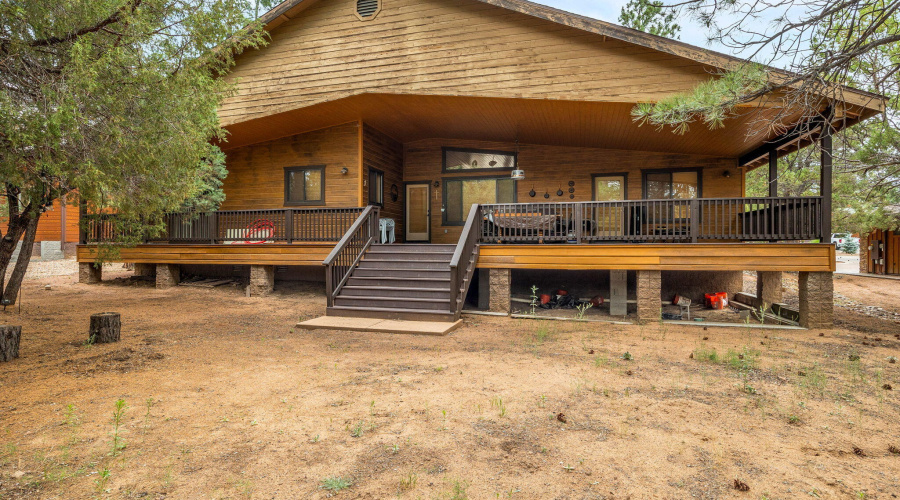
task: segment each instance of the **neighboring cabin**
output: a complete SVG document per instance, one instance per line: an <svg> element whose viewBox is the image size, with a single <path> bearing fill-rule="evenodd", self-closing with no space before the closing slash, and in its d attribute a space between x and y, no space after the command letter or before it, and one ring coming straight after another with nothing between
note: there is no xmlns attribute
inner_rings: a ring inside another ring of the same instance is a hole
<svg viewBox="0 0 900 500"><path fill-rule="evenodd" d="M173 217L167 236L122 252L122 258L156 274L161 285L176 283L180 272L249 275L252 293L268 293L277 279L321 277L323 260L330 314L400 318L455 319L465 302L508 313L510 293L536 282L568 283L612 297L615 315L630 309L642 322L660 319L660 299L678 293L698 299L707 291L741 292L743 270L760 272L760 301L781 302L781 271L800 271L801 323L811 327L831 324L831 274L834 270L834 246L798 242L830 236L831 133L884 110L879 97L845 88L842 103L824 98L809 126L801 126L803 110L777 110L778 96L772 96L759 108L749 105L717 131L696 123L685 136L637 125L630 116L634 105L690 90L736 62L732 58L692 46L519 0L287 0L262 17L271 35L270 46L240 55L231 76L240 90L219 111L230 138L223 144L229 169L222 212L190 222ZM823 148L823 197L775 198L778 156L819 141ZM769 169L771 198L744 198L746 172L762 166ZM99 279L90 245L78 249L84 281ZM391 219L399 245L380 245L382 223ZM783 131L758 124L781 113L786 117Z"/></svg>

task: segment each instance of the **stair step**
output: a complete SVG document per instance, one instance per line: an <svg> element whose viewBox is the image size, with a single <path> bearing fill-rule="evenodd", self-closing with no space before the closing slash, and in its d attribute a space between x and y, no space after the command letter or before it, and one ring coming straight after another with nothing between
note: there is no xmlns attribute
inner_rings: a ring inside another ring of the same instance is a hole
<svg viewBox="0 0 900 500"><path fill-rule="evenodd" d="M414 310L379 307L365 307L333 306L326 309L326 316L358 317L384 319L392 319L416 321L433 321L452 322L456 320L455 314L447 310Z"/></svg>
<svg viewBox="0 0 900 500"><path fill-rule="evenodd" d="M425 289L436 289L445 290L449 289L450 283L450 278L437 278L395 277L373 276L351 276L348 281L346 286L375 286L398 287L417 287Z"/></svg>
<svg viewBox="0 0 900 500"><path fill-rule="evenodd" d="M401 310L450 310L450 303L449 299L442 300L438 299L414 298L383 297L371 296L348 296L340 295L334 299L334 306L365 307L376 307L389 308Z"/></svg>
<svg viewBox="0 0 900 500"><path fill-rule="evenodd" d="M374 268L365 268L359 267L352 272L351 278L357 277L412 278L450 278L450 272L449 268L441 270L435 269L412 268L400 269Z"/></svg>
<svg viewBox="0 0 900 500"><path fill-rule="evenodd" d="M448 253L452 254L455 250L455 245L441 245L419 244L402 244L400 245L374 245L370 247L369 251L375 253Z"/></svg>
<svg viewBox="0 0 900 500"><path fill-rule="evenodd" d="M444 262L446 263L452 260L453 252L375 252L369 251L366 255L365 259L395 260L410 261L427 261L431 260Z"/></svg>
<svg viewBox="0 0 900 500"><path fill-rule="evenodd" d="M390 285L371 286L345 285L340 292L340 296L375 296L390 297L413 298L424 298L450 300L450 291L448 286L427 288L428 287L388 286Z"/></svg>
<svg viewBox="0 0 900 500"><path fill-rule="evenodd" d="M445 261L425 260L397 260L375 259L364 259L359 263L358 268L369 269L414 269L445 270L449 270L449 260Z"/></svg>

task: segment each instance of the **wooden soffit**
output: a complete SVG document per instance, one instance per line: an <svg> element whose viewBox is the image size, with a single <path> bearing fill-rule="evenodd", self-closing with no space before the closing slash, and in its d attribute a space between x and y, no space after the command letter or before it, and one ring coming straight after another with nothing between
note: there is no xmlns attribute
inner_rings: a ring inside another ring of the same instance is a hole
<svg viewBox="0 0 900 500"><path fill-rule="evenodd" d="M791 124L804 118L800 113L790 114L781 120L789 125L777 130L769 128L770 122L783 111L766 107L743 108L738 115L726 120L724 128L712 130L702 123L695 124L683 135L634 122L631 115L635 103L598 102L408 94L363 93L227 126L228 140L220 146L227 150L351 122L364 122L402 142L433 138L447 138L550 145L645 151L738 158L779 138Z"/></svg>

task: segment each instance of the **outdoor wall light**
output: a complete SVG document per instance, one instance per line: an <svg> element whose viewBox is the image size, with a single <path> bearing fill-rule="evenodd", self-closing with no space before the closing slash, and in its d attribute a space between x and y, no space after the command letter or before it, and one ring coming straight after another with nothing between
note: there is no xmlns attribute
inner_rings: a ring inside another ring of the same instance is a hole
<svg viewBox="0 0 900 500"><path fill-rule="evenodd" d="M730 170L725 170L723 173L723 177L728 178L730 178L732 174L731 174Z"/></svg>
<svg viewBox="0 0 900 500"><path fill-rule="evenodd" d="M344 175L348 174L349 171L347 167L343 167L340 172L341 172L342 175Z"/></svg>

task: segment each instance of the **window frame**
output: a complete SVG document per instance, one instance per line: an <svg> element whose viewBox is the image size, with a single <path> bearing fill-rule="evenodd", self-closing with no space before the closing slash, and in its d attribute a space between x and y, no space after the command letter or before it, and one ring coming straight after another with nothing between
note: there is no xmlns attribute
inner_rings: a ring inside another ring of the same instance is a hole
<svg viewBox="0 0 900 500"><path fill-rule="evenodd" d="M447 174L463 174L483 172L510 172L518 168L518 153L513 151L490 150L471 148L447 147L442 147L442 173ZM485 168L454 170L448 170L447 165L447 152L474 153L496 155L513 156L513 168L493 168L491 167Z"/></svg>
<svg viewBox="0 0 900 500"><path fill-rule="evenodd" d="M441 179L442 211L442 226L464 226L467 213L464 206L463 220L458 222L454 221L448 221L447 214L448 214L447 195L448 191L446 182L474 180L510 180L513 184L513 201L509 203L517 203L518 195L518 181L507 176L467 176L465 177L445 177ZM499 197L499 184L495 184L495 197Z"/></svg>
<svg viewBox="0 0 900 500"><path fill-rule="evenodd" d="M591 183L592 189L591 200L596 202L596 182L597 177L623 177L623 191L624 197L622 201L628 200L628 172L611 172L609 173L599 173L591 174Z"/></svg>
<svg viewBox="0 0 900 500"><path fill-rule="evenodd" d="M325 187L326 183L326 178L325 173L326 169L326 165L311 165L307 166L298 166L284 167L284 206L305 206L326 205L325 195L326 191ZM316 200L294 201L290 199L290 175L297 172L311 171L312 170L317 170L321 172L320 199Z"/></svg>
<svg viewBox="0 0 900 500"><path fill-rule="evenodd" d="M369 166L367 171L368 195L368 204L376 206L383 208L385 196L384 195L384 187L385 171ZM377 202L373 202L372 197L372 174L377 172L381 177L381 185L382 183L380 194L381 201Z"/></svg>
<svg viewBox="0 0 900 500"><path fill-rule="evenodd" d="M642 177L642 199L647 199L647 175L665 173L670 174L670 187L672 182L671 178L673 173L686 172L695 172L697 175L697 196L693 199L698 199L702 198L703 186L703 181L702 168L670 168L666 169L641 169ZM672 200L677 198L668 198Z"/></svg>

